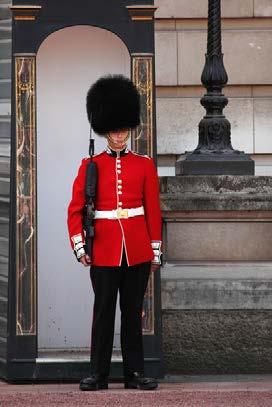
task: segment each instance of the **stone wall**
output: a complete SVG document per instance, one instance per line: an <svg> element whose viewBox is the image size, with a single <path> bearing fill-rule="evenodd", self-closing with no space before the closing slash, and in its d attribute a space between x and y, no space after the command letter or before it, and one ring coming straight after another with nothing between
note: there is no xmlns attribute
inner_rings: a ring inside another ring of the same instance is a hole
<svg viewBox="0 0 272 407"><path fill-rule="evenodd" d="M166 372L183 374L254 373L270 373L272 368L272 252L271 248L272 234L272 177L264 176L177 176L160 178L161 195L161 204L164 222L163 248L164 252L161 279L163 341L163 350Z"/></svg>
<svg viewBox="0 0 272 407"><path fill-rule="evenodd" d="M272 350L270 340L272 333L272 310L259 311L249 310L226 310L222 311L212 310L189 310L185 311L169 310L163 310L163 329L168 335L164 337L163 348L165 364L168 372L182 374L225 374L271 373L272 365Z"/></svg>

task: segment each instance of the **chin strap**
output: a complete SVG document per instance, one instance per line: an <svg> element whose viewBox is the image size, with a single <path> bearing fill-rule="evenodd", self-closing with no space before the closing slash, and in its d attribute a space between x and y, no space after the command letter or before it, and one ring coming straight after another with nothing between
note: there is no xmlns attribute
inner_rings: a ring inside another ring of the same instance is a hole
<svg viewBox="0 0 272 407"><path fill-rule="evenodd" d="M130 132L128 130L128 133L125 139L124 138L124 143L121 148L122 149L126 147L127 143L128 140L130 136ZM117 147L117 146L111 136L110 133L107 133L107 137L108 141L110 141L113 146ZM119 146L118 147L119 149Z"/></svg>

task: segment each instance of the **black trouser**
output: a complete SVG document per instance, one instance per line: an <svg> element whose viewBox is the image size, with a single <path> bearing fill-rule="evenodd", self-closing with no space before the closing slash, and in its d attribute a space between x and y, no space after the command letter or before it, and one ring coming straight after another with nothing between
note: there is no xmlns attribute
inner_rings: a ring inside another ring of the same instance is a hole
<svg viewBox="0 0 272 407"><path fill-rule="evenodd" d="M143 263L128 267L125 254L123 251L122 263L120 267L98 266L92 266L90 270L90 275L95 296L94 301L92 330L91 347L91 373L98 374L107 377L109 374L113 343L116 304L118 289L120 297L121 323L121 346L123 361L123 369L125 378L136 371L144 374L144 362L142 332L142 309L144 296L148 282L151 262Z"/></svg>

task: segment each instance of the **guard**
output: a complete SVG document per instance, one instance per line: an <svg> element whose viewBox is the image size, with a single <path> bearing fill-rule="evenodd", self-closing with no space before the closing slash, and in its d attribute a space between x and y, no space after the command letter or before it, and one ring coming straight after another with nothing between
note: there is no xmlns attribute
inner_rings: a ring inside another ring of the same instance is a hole
<svg viewBox="0 0 272 407"><path fill-rule="evenodd" d="M107 389L114 334L114 325L117 295L119 290L121 317L121 345L125 388L135 388L147 390L158 388L156 379L144 377L144 363L142 333L142 310L144 297L150 272L154 272L161 263L161 218L158 175L152 158L138 154L128 148L129 130L138 126L140 122L140 98L137 89L129 79L121 75L108 75L97 80L90 88L87 95L87 113L92 129L99 135L107 138L108 144L106 149L90 158L83 158L73 185L72 198L68 208L68 227L71 245L78 260L85 266L90 268L90 275L95 297L94 301L91 346L91 354L90 377L83 378L80 383L80 390L90 390ZM91 255L87 253L86 236L83 226L83 211L86 204L85 189L87 168L91 158L96 165L97 175L94 220L94 232Z"/></svg>

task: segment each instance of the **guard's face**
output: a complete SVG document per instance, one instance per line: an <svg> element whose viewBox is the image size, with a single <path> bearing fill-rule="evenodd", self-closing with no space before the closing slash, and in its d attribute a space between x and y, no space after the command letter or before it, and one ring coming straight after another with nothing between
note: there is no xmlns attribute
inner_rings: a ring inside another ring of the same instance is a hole
<svg viewBox="0 0 272 407"><path fill-rule="evenodd" d="M116 131L112 132L109 132L108 137L108 141L110 146L118 149L123 147L126 143L129 136L129 130L127 129L125 130Z"/></svg>

